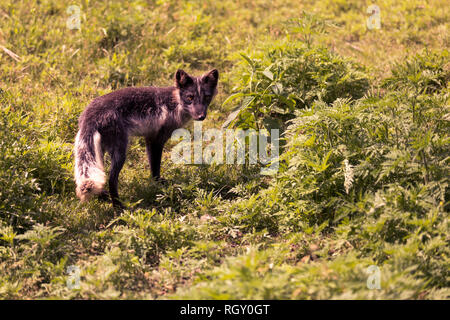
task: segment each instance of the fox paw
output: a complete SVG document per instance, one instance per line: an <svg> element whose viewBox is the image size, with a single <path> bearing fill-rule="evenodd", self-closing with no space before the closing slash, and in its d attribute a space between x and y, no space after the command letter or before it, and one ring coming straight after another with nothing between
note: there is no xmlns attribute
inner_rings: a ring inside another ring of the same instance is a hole
<svg viewBox="0 0 450 320"><path fill-rule="evenodd" d="M106 191L102 191L98 196L98 198L99 200L104 202L108 202L110 201L110 197L108 192Z"/></svg>
<svg viewBox="0 0 450 320"><path fill-rule="evenodd" d="M154 180L157 181L157 182L162 184L165 185L168 183L168 180L164 179L166 178L159 177L155 177Z"/></svg>
<svg viewBox="0 0 450 320"><path fill-rule="evenodd" d="M124 210L125 208L126 210L126 207L121 201L117 199L113 199L112 202L114 209L120 212Z"/></svg>

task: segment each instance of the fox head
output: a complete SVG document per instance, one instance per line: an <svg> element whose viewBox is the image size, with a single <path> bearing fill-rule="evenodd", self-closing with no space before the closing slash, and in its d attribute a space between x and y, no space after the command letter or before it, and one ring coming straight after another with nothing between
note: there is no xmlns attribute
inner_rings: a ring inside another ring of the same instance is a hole
<svg viewBox="0 0 450 320"><path fill-rule="evenodd" d="M178 70L175 75L175 85L178 90L180 99L180 103L182 106L193 119L201 121L205 119L207 114L207 109L213 98L217 92L217 86L219 73L217 69L213 69L199 77L192 77L182 70Z"/></svg>

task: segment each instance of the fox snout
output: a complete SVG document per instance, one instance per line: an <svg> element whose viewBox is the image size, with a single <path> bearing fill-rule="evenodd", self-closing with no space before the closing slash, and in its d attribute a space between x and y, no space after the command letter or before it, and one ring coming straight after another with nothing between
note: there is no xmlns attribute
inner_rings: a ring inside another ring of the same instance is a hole
<svg viewBox="0 0 450 320"><path fill-rule="evenodd" d="M206 109L205 111L198 113L194 116L193 115L194 120L201 121L203 121L206 117L207 113Z"/></svg>

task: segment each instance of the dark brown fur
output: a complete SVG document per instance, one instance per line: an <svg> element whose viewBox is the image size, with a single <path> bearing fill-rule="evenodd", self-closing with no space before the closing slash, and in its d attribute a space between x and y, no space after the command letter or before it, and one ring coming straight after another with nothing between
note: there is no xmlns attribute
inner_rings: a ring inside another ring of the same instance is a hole
<svg viewBox="0 0 450 320"><path fill-rule="evenodd" d="M218 78L218 71L214 69L200 77L191 77L182 70L178 70L175 76L175 86L163 88L151 87L131 87L118 90L96 98L91 102L81 115L79 121L79 128L75 145L75 176L77 183L77 194L81 200L87 200L91 194L97 194L106 195L103 186L105 179L102 175L104 151L111 155L111 168L109 178L109 191L113 205L122 207L118 193L118 177L125 161L129 135L143 136L145 139L148 158L151 167L152 175L157 180L160 176L160 165L163 146L170 137L173 131L183 126L189 119L204 120L206 116L208 106L216 93Z"/></svg>

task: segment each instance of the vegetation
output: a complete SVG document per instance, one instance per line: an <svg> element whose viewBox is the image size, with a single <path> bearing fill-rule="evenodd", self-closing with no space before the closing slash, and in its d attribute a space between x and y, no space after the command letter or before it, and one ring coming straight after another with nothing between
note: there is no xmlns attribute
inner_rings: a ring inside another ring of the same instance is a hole
<svg viewBox="0 0 450 320"><path fill-rule="evenodd" d="M450 265L449 203L450 151L449 61L448 10L445 1L377 1L381 11L381 30L368 30L365 24L369 2L359 1L171 1L81 1L77 3L50 0L17 2L5 0L0 5L0 298L17 299L137 299L449 299ZM170 143L164 153L162 174L168 183L152 181L142 140L133 140L118 188L128 209L119 215L110 205L96 200L80 204L74 193L72 148L79 114L92 98L124 86L171 85L174 72L180 67L196 75L212 67L220 69L220 88L203 127L282 129L279 172L274 176L260 176L261 165L178 165L170 161ZM68 7L79 5L81 30L67 28ZM373 279L370 266L377 266L381 280L379 289L370 289L369 280ZM79 287L71 287L73 265L79 268Z"/></svg>

